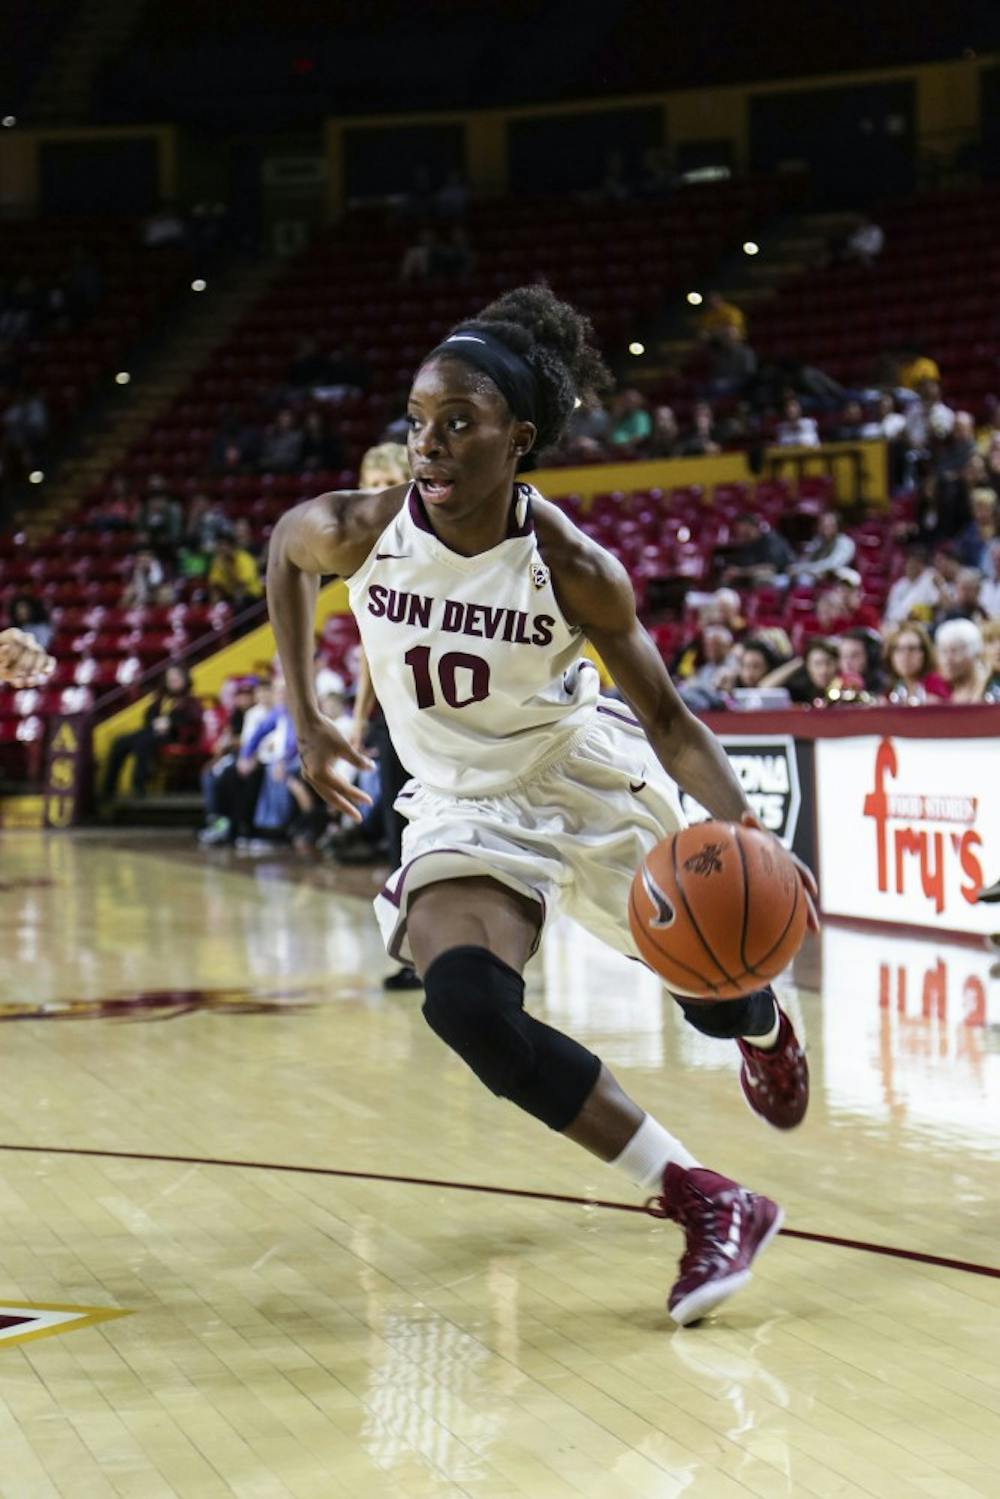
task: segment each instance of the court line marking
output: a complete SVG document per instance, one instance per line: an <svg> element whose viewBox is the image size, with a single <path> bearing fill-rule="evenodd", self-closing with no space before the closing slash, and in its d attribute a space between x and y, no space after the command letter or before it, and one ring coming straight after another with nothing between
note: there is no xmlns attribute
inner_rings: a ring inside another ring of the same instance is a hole
<svg viewBox="0 0 1000 1499"><path fill-rule="evenodd" d="M0 1142L0 1151L6 1152L119 1160L293 1173L362 1181L421 1186L635 1213L646 1213L645 1205L523 1188L514 1188L450 1180L298 1164L79 1147L59 1147ZM1000 1279L1000 1268L898 1247L840 1236L783 1227L779 1232L783 1237L902 1259L960 1272Z"/></svg>

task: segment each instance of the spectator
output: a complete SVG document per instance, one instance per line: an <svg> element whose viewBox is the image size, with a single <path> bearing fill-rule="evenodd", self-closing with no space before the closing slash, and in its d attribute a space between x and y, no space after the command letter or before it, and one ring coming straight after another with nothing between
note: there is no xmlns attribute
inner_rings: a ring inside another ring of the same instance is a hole
<svg viewBox="0 0 1000 1499"><path fill-rule="evenodd" d="M224 508L203 492L198 492L190 499L185 525L185 545L192 550L207 551L213 548L219 537L228 531L229 523Z"/></svg>
<svg viewBox="0 0 1000 1499"><path fill-rule="evenodd" d="M1 418L6 444L19 455L23 468L31 467L35 456L45 441L48 434L49 424L48 408L44 398L38 390L32 387L24 387L15 391Z"/></svg>
<svg viewBox="0 0 1000 1499"><path fill-rule="evenodd" d="M987 561L986 577L980 590L980 599L988 617L992 619L1000 618L1000 539L992 543Z"/></svg>
<svg viewBox="0 0 1000 1499"><path fill-rule="evenodd" d="M1000 400L994 395L988 395L984 401L986 418L983 424L978 429L976 434L977 448L984 458L994 444L1000 442Z"/></svg>
<svg viewBox="0 0 1000 1499"><path fill-rule="evenodd" d="M983 700L992 704L1000 704L1000 618L992 618L982 626L981 632L984 643L986 669L989 673L984 689Z"/></svg>
<svg viewBox="0 0 1000 1499"><path fill-rule="evenodd" d="M674 411L669 405L661 405L654 408L650 435L643 447L643 457L653 459L671 458L678 453L680 437L678 425Z"/></svg>
<svg viewBox="0 0 1000 1499"><path fill-rule="evenodd" d="M278 412L276 419L265 431L259 458L261 470L266 473L286 473L297 469L301 464L304 441L304 433L296 423L295 413L286 406Z"/></svg>
<svg viewBox="0 0 1000 1499"><path fill-rule="evenodd" d="M924 377L919 383L917 389L917 399L910 401L904 414L906 440L915 452L924 453L928 451L932 441L942 441L948 437L955 424L955 412L942 401L939 380Z"/></svg>
<svg viewBox="0 0 1000 1499"><path fill-rule="evenodd" d="M732 633L723 625L709 624L701 631L700 648L701 662L682 684L682 696L689 689L698 689L710 695L717 695L720 687L720 680L730 660L734 642Z"/></svg>
<svg viewBox="0 0 1000 1499"><path fill-rule="evenodd" d="M233 522L232 531L232 538L234 546L237 552L244 551L253 558L259 569L262 555L262 548L255 539L253 529L249 518L245 516L240 516Z"/></svg>
<svg viewBox="0 0 1000 1499"><path fill-rule="evenodd" d="M438 243L430 255L430 275L451 281L459 282L467 280L472 273L475 262L475 256L466 229L461 225L456 223L450 231L446 241Z"/></svg>
<svg viewBox="0 0 1000 1499"><path fill-rule="evenodd" d="M401 282L406 283L428 279L432 270L432 259L439 246L439 238L435 229L425 228L420 231L416 241L404 250L400 263L398 275Z"/></svg>
<svg viewBox="0 0 1000 1499"><path fill-rule="evenodd" d="M819 447L820 440L816 422L814 418L804 416L800 402L794 397L789 397L784 405L782 422L777 427L775 439L779 446Z"/></svg>
<svg viewBox="0 0 1000 1499"><path fill-rule="evenodd" d="M611 420L607 409L599 403L589 403L579 402L567 422L566 434L562 446L567 457L585 460L605 457L609 439Z"/></svg>
<svg viewBox="0 0 1000 1499"><path fill-rule="evenodd" d="M767 676L760 685L765 687L785 686L793 703L804 705L824 705L829 699L829 693L835 682L839 664L838 648L826 638L815 638L807 643L804 658L796 657Z"/></svg>
<svg viewBox="0 0 1000 1499"><path fill-rule="evenodd" d="M9 604L9 624L32 637L43 650L47 650L54 632L47 610L41 600L29 594L22 594L14 597Z"/></svg>
<svg viewBox="0 0 1000 1499"><path fill-rule="evenodd" d="M840 530L840 514L834 510L827 510L819 516L815 535L806 545L799 560L794 565L797 581L809 583L834 574L840 569L848 566L853 561L856 549L854 541Z"/></svg>
<svg viewBox="0 0 1000 1499"><path fill-rule="evenodd" d="M758 516L748 513L737 517L733 527L733 543L726 551L723 579L727 584L744 584L751 587L766 583L784 583L793 559L788 543L779 535L766 526Z"/></svg>
<svg viewBox="0 0 1000 1499"><path fill-rule="evenodd" d="M948 685L938 672L936 656L933 645L925 628L919 623L909 621L898 626L889 633L884 643L884 658L887 671L887 694L890 704L917 705L932 701L946 701L951 693Z"/></svg>
<svg viewBox="0 0 1000 1499"><path fill-rule="evenodd" d="M836 642L838 651L838 668L842 690L859 691L876 696L882 691L882 667L883 645L881 638L875 630L854 627L843 633Z"/></svg>
<svg viewBox="0 0 1000 1499"><path fill-rule="evenodd" d="M768 643L758 637L745 640L740 650L736 686L745 689L758 689L763 683L765 678L779 666L781 660Z"/></svg>
<svg viewBox="0 0 1000 1499"><path fill-rule="evenodd" d="M212 756L201 771L201 785L205 808L205 826L198 840L205 846L212 846L229 841L232 825L230 817L222 811L225 801L225 789L238 757L240 741L246 716L253 705L256 679L251 677L239 680L236 684L225 726L213 749Z"/></svg>
<svg viewBox="0 0 1000 1499"><path fill-rule="evenodd" d="M678 443L675 456L683 457L716 455L722 450L714 429L712 409L706 401L696 401L692 409L692 425Z"/></svg>
<svg viewBox="0 0 1000 1499"><path fill-rule="evenodd" d="M612 410L610 439L612 446L621 449L637 448L650 437L652 429L651 417L640 392L633 388L626 388L619 393L613 403Z"/></svg>
<svg viewBox="0 0 1000 1499"><path fill-rule="evenodd" d="M853 442L861 440L866 426L863 409L859 401L853 399L847 402L840 415L839 420L830 433L831 440L838 442Z"/></svg>
<svg viewBox="0 0 1000 1499"><path fill-rule="evenodd" d="M381 490L398 484L409 483L411 479L407 447L401 444L386 442L371 448L365 453L360 469L358 482L360 490Z"/></svg>
<svg viewBox="0 0 1000 1499"><path fill-rule="evenodd" d="M896 371L896 385L904 391L919 392L922 384L929 381L940 385L941 373L936 361L922 353L918 349L910 347L901 351Z"/></svg>
<svg viewBox="0 0 1000 1499"><path fill-rule="evenodd" d="M271 740L271 756L265 765L259 793L253 814L253 829L273 837L287 834L295 839L310 824L315 810L315 804L311 793L299 774L300 764L296 735L285 700L284 686L280 682L275 689L275 705L269 714L259 722L241 747L236 769L239 775L250 777L258 767L258 751L264 740ZM256 851L255 841L251 840L250 851Z"/></svg>
<svg viewBox="0 0 1000 1499"><path fill-rule="evenodd" d="M122 607L126 609L145 607L153 603L158 589L166 582L165 572L162 564L146 539L139 547L134 557L132 568L122 596Z"/></svg>
<svg viewBox="0 0 1000 1499"><path fill-rule="evenodd" d="M141 530L147 534L154 545L170 551L180 542L183 529L183 519L180 504L168 494L164 476L153 474L149 478L146 498L140 508L138 523Z"/></svg>
<svg viewBox="0 0 1000 1499"><path fill-rule="evenodd" d="M245 748L258 727L272 712L276 703L275 683L267 678L253 681L250 706L245 707L232 761L220 768L206 794L206 811L211 819L198 837L202 846L217 846L252 837L254 812L264 776L264 770L275 749L274 736L264 736L257 741L253 767L239 769L239 762L246 759Z"/></svg>
<svg viewBox="0 0 1000 1499"><path fill-rule="evenodd" d="M112 742L102 784L102 802L107 805L113 801L122 767L129 756L134 757L133 786L135 796L144 796L149 772L158 750L167 745L196 745L201 734L202 710L198 700L191 693L190 677L186 668L172 664L167 668L162 686L158 688L144 714L142 728L133 732L117 736Z"/></svg>
<svg viewBox="0 0 1000 1499"><path fill-rule="evenodd" d="M746 319L744 313L735 305L726 301L717 290L708 291L705 301L705 309L699 319L699 330L702 337L708 337L717 333L723 328L730 327L735 329L739 338L745 339L747 335Z"/></svg>
<svg viewBox="0 0 1000 1499"><path fill-rule="evenodd" d="M232 537L223 536L217 541L207 580L214 601L230 602L237 613L258 601L263 596L263 585L257 564L250 552L236 546Z"/></svg>
<svg viewBox="0 0 1000 1499"><path fill-rule="evenodd" d="M344 446L339 436L331 429L325 413L320 410L312 410L306 415L303 427L303 440L300 458L301 466L305 471L314 472L341 469L346 457Z"/></svg>
<svg viewBox="0 0 1000 1499"><path fill-rule="evenodd" d="M942 621L959 620L970 620L980 624L988 616L980 598L982 576L977 568L961 568L954 583L952 600L940 617Z"/></svg>
<svg viewBox="0 0 1000 1499"><path fill-rule="evenodd" d="M884 248L885 236L883 229L871 219L863 218L854 230L849 235L844 246L844 254L846 259L868 267L873 265Z"/></svg>
<svg viewBox="0 0 1000 1499"><path fill-rule="evenodd" d="M988 674L985 666L983 637L978 626L969 619L955 618L941 624L936 632L935 645L939 657L941 674L949 687L951 702L959 704L977 703L983 700Z"/></svg>
<svg viewBox="0 0 1000 1499"><path fill-rule="evenodd" d="M997 518L998 502L996 493L990 488L982 487L974 490L971 497L972 519L956 539L956 549L959 560L967 567L985 571L989 563L991 549L998 536Z"/></svg>
<svg viewBox="0 0 1000 1499"><path fill-rule="evenodd" d="M242 419L235 408L229 407L224 410L220 424L213 438L209 456L209 467L216 472L244 472L255 463L259 448L259 438L256 429Z"/></svg>
<svg viewBox="0 0 1000 1499"><path fill-rule="evenodd" d="M835 577L841 588L846 617L844 627L850 629L862 628L877 633L880 621L877 610L865 601L861 576L854 568L844 567L837 570Z"/></svg>
<svg viewBox="0 0 1000 1499"><path fill-rule="evenodd" d="M727 324L709 336L709 388L712 395L740 394L757 372L758 362L756 354L735 325Z"/></svg>
<svg viewBox="0 0 1000 1499"><path fill-rule="evenodd" d="M884 613L884 624L895 624L914 618L930 620L940 601L940 580L934 569L928 565L928 553L922 545L911 545L905 554L903 573L890 587Z"/></svg>
<svg viewBox="0 0 1000 1499"><path fill-rule="evenodd" d="M860 436L864 439L883 439L893 443L903 435L906 425L905 417L895 409L895 402L892 393L885 390L878 395L873 415L861 428Z"/></svg>

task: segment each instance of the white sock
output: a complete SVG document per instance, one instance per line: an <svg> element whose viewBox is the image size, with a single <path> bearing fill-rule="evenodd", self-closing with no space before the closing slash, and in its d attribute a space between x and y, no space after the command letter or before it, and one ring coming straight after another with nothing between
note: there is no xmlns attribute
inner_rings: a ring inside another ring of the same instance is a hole
<svg viewBox="0 0 1000 1499"><path fill-rule="evenodd" d="M772 1049L776 1044L779 1036L781 1019L776 1001L774 1007L775 1015L773 1024L770 1030L765 1033L740 1038L757 1048L766 1051Z"/></svg>
<svg viewBox="0 0 1000 1499"><path fill-rule="evenodd" d="M700 1163L650 1115L646 1113L641 1124L621 1153L608 1164L624 1173L632 1182L648 1191L661 1187L663 1173L668 1163L673 1162L686 1169L698 1167Z"/></svg>

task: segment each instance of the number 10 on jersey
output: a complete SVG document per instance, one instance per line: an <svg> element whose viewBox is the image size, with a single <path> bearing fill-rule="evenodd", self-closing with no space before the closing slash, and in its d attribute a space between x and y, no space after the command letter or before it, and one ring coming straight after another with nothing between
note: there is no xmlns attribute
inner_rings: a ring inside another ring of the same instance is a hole
<svg viewBox="0 0 1000 1499"><path fill-rule="evenodd" d="M489 663L481 657L461 651L449 651L441 655L434 666L431 649L427 646L415 646L405 653L404 660L413 673L417 705L421 710L433 707L437 700L434 679L436 673L441 696L451 708L460 709L485 700L489 694L490 678Z"/></svg>

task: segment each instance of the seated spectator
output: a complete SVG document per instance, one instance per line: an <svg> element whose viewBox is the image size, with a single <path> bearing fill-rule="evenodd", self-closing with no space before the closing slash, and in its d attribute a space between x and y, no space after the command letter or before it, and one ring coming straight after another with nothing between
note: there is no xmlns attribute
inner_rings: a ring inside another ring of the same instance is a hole
<svg viewBox="0 0 1000 1499"><path fill-rule="evenodd" d="M869 267L873 265L884 249L885 237L883 229L871 219L863 218L854 230L848 235L844 248L844 259Z"/></svg>
<svg viewBox="0 0 1000 1499"><path fill-rule="evenodd" d="M313 472L340 469L344 464L346 455L343 443L337 433L331 429L325 413L320 410L313 410L307 413L303 426L303 440L300 458L302 470Z"/></svg>
<svg viewBox="0 0 1000 1499"><path fill-rule="evenodd" d="M580 460L599 459L606 455L610 435L611 419L607 409L599 403L578 402L568 421L561 448L567 457Z"/></svg>
<svg viewBox="0 0 1000 1499"><path fill-rule="evenodd" d="M946 701L950 695L950 688L938 672L936 654L930 638L924 626L914 621L909 621L898 626L889 633L884 642L884 658L886 669L888 701L893 704L914 705L937 701Z"/></svg>
<svg viewBox="0 0 1000 1499"><path fill-rule="evenodd" d="M724 550L723 581L729 584L738 584L752 587L767 583L784 583L793 559L788 543L777 533L771 530L758 516L749 513L738 516L733 526L733 544Z"/></svg>
<svg viewBox="0 0 1000 1499"><path fill-rule="evenodd" d="M941 674L950 689L950 701L957 704L976 703L983 701L988 674L986 669L983 637L978 626L969 619L957 618L946 621L939 626L935 636L935 646L939 658Z"/></svg>
<svg viewBox="0 0 1000 1499"><path fill-rule="evenodd" d="M783 410L783 419L778 425L775 436L776 443L780 446L817 447L820 442L817 425L814 418L804 416L801 405L797 398L791 397L786 400Z"/></svg>
<svg viewBox="0 0 1000 1499"><path fill-rule="evenodd" d="M4 446L17 458L20 467L27 470L34 466L35 460L48 435L49 423L48 409L44 397L36 388L23 387L15 391L0 420L3 431Z"/></svg>
<svg viewBox="0 0 1000 1499"><path fill-rule="evenodd" d="M836 642L838 653L838 673L842 690L865 693L877 697L883 689L882 669L883 643L877 631L863 628L853 628L843 633Z"/></svg>
<svg viewBox="0 0 1000 1499"><path fill-rule="evenodd" d="M842 410L839 421L833 428L830 434L830 440L838 442L853 442L861 440L866 426L863 409L860 402L856 400L850 400Z"/></svg>
<svg viewBox="0 0 1000 1499"><path fill-rule="evenodd" d="M145 607L153 604L158 590L167 579L162 563L146 540L135 554L131 571L122 596L122 608L129 609Z"/></svg>
<svg viewBox="0 0 1000 1499"><path fill-rule="evenodd" d="M640 392L632 387L619 391L612 404L610 440L613 447L620 449L637 448L649 438L652 428L651 417Z"/></svg>
<svg viewBox="0 0 1000 1499"><path fill-rule="evenodd" d="M237 547L232 537L220 537L216 544L207 579L213 600L229 602L238 613L263 597L264 587L255 558L246 550Z"/></svg>
<svg viewBox="0 0 1000 1499"><path fill-rule="evenodd" d="M682 457L717 455L722 450L713 423L713 414L710 405L704 401L696 401L692 409L692 425L684 434L677 445L675 456Z"/></svg>
<svg viewBox="0 0 1000 1499"><path fill-rule="evenodd" d="M980 601L990 619L1000 619L1000 538L992 543L987 561L987 571L980 590Z"/></svg>
<svg viewBox="0 0 1000 1499"><path fill-rule="evenodd" d="M202 491L191 496L184 525L184 541L188 548L203 551L211 550L220 536L228 532L229 522L224 507Z"/></svg>
<svg viewBox="0 0 1000 1499"><path fill-rule="evenodd" d="M446 240L437 244L430 253L430 275L444 280L460 282L468 279L474 269L475 257L467 232L462 225L456 223L450 231Z"/></svg>
<svg viewBox="0 0 1000 1499"><path fill-rule="evenodd" d="M260 450L259 463L261 470L266 473L284 473L300 468L304 443L304 433L297 424L295 413L287 407L280 410L274 422L266 428Z"/></svg>
<svg viewBox="0 0 1000 1499"><path fill-rule="evenodd" d="M905 430L906 424L904 415L895 409L895 402L892 393L884 390L877 398L874 411L869 420L864 423L859 434L862 439L883 439L891 442L900 438Z"/></svg>
<svg viewBox="0 0 1000 1499"><path fill-rule="evenodd" d="M959 560L967 567L985 571L988 565L991 549L998 535L997 517L998 503L996 492L989 488L983 487L974 490L971 497L972 518L963 531L957 536L955 544Z"/></svg>
<svg viewBox="0 0 1000 1499"><path fill-rule="evenodd" d="M242 719L230 761L219 767L209 787L203 781L206 803L206 825L199 837L202 846L217 846L251 838L253 833L253 816L264 775L264 768L271 758L275 746L273 736L257 739L253 768L238 769L240 760L246 760L245 748L258 727L272 712L277 702L274 680L250 678L250 703L243 708Z"/></svg>
<svg viewBox="0 0 1000 1499"><path fill-rule="evenodd" d="M152 544L169 552L179 543L183 529L183 520L181 506L168 492L165 477L153 473L149 478L146 497L139 510L138 523L141 530L148 535Z"/></svg>
<svg viewBox="0 0 1000 1499"><path fill-rule="evenodd" d="M833 575L841 589L845 616L844 629L863 629L877 632L880 624L878 613L874 606L865 602L861 576L854 568L842 567Z"/></svg>
<svg viewBox="0 0 1000 1499"><path fill-rule="evenodd" d="M746 621L742 613L742 602L739 594L734 588L720 587L711 594L709 602L700 612L700 625L715 624L722 625L729 629L735 638L739 638L746 629Z"/></svg>
<svg viewBox="0 0 1000 1499"><path fill-rule="evenodd" d="M129 756L134 757L133 789L136 796L144 796L149 772L159 749L172 744L196 746L200 737L202 724L202 707L191 691L190 677L186 668L171 664L167 669L162 684L156 691L144 714L143 725L139 730L117 736L112 742L102 784L101 799L105 806L113 801L122 767Z"/></svg>
<svg viewBox="0 0 1000 1499"><path fill-rule="evenodd" d="M899 388L913 392L919 392L922 384L928 381L933 382L940 386L941 374L937 362L917 349L911 347L900 352L899 361L896 371L896 383Z"/></svg>
<svg viewBox="0 0 1000 1499"><path fill-rule="evenodd" d="M829 701L829 693L836 680L839 664L838 648L828 639L814 638L808 642L803 657L796 657L767 675L760 685L764 687L783 686L787 689L792 702L801 705L823 705Z"/></svg>
<svg viewBox="0 0 1000 1499"><path fill-rule="evenodd" d="M248 517L240 516L232 524L232 538L234 546L237 552L243 551L252 557L259 569L263 553L263 549L255 539L252 524Z"/></svg>
<svg viewBox="0 0 1000 1499"><path fill-rule="evenodd" d="M902 575L890 586L884 613L884 624L895 624L914 618L930 621L941 599L940 579L934 568L929 565L927 549L920 545L911 545L906 551Z"/></svg>
<svg viewBox="0 0 1000 1499"><path fill-rule="evenodd" d="M757 372L758 362L756 354L735 325L726 324L708 337L709 355L709 390L712 395L740 394Z"/></svg>
<svg viewBox="0 0 1000 1499"><path fill-rule="evenodd" d="M404 250L400 263L398 275L401 282L406 283L428 279L432 272L432 258L439 246L439 237L436 231L430 228L425 228L420 231L417 241Z"/></svg>
<svg viewBox="0 0 1000 1499"><path fill-rule="evenodd" d="M461 172L453 170L448 173L444 183L433 196L434 207L437 216L443 219L461 219L465 214L468 207L469 193Z"/></svg>
<svg viewBox="0 0 1000 1499"><path fill-rule="evenodd" d="M726 627L719 625L708 625L702 630L700 640L700 664L682 681L679 690L684 701L693 709L705 709L718 699L723 687L729 685L729 666L734 643L732 634Z"/></svg>
<svg viewBox="0 0 1000 1499"><path fill-rule="evenodd" d="M987 612L981 600L982 574L976 568L961 568L955 581L950 602L939 616L942 621L959 620L969 620L980 623L987 618Z"/></svg>
<svg viewBox="0 0 1000 1499"><path fill-rule="evenodd" d="M311 822L316 806L313 796L300 774L300 760L294 727L286 705L284 683L275 686L275 706L258 724L241 747L236 769L241 776L250 777L258 767L258 750L265 740L271 740L271 756L265 765L259 793L253 813L253 833L263 833L270 839L287 836L295 840Z"/></svg>
<svg viewBox="0 0 1000 1499"><path fill-rule="evenodd" d="M213 846L229 841L232 828L231 819L222 809L226 802L225 792L229 776L235 767L246 716L254 704L254 690L257 685L256 678L248 677L237 682L224 728L215 745L211 757L201 771L201 785L205 807L205 827L199 835L199 842L204 846Z"/></svg>
<svg viewBox="0 0 1000 1499"><path fill-rule="evenodd" d="M986 670L989 674L984 688L983 701L993 704L1000 704L1000 618L992 618L983 625L981 631L984 644Z"/></svg>
<svg viewBox="0 0 1000 1499"><path fill-rule="evenodd" d="M1000 399L994 395L989 395L984 398L985 420L977 430L976 436L977 448L984 458L994 443L1000 443Z"/></svg>
<svg viewBox="0 0 1000 1499"><path fill-rule="evenodd" d="M848 566L854 559L856 548L854 540L840 530L840 516L836 510L827 510L818 517L816 535L806 544L800 558L793 564L797 581L804 582L816 581L834 574L840 569Z"/></svg>
<svg viewBox="0 0 1000 1499"><path fill-rule="evenodd" d="M719 291L713 290L707 293L705 300L705 307L698 320L700 335L706 338L728 327L734 328L741 339L745 339L747 335L746 319L743 311L733 304L726 302Z"/></svg>
<svg viewBox="0 0 1000 1499"><path fill-rule="evenodd" d="M242 419L238 411L231 407L224 411L220 424L213 438L209 456L209 465L213 472L226 472L235 473L246 472L256 461L259 448L259 437L256 428Z"/></svg>
<svg viewBox="0 0 1000 1499"><path fill-rule="evenodd" d="M757 636L743 642L739 650L739 657L735 687L751 690L759 688L763 683L765 678L781 664L780 658L768 642Z"/></svg>
<svg viewBox="0 0 1000 1499"><path fill-rule="evenodd" d="M649 459L674 457L677 453L680 439L679 428L673 409L668 405L661 405L654 408L650 435L642 449L642 456Z"/></svg>
<svg viewBox="0 0 1000 1499"><path fill-rule="evenodd" d="M910 401L904 414L906 442L916 455L929 454L931 443L944 441L950 434L955 424L955 412L942 401L940 384L937 380L926 378L920 381L917 390L917 399Z"/></svg>
<svg viewBox="0 0 1000 1499"><path fill-rule="evenodd" d="M358 485L360 490L381 490L399 484L409 483L411 478L407 446L397 443L383 442L367 450L363 458L359 474Z"/></svg>
<svg viewBox="0 0 1000 1499"><path fill-rule="evenodd" d="M31 636L43 650L47 650L54 632L46 607L39 598L29 594L22 594L14 597L10 603L8 613L9 625Z"/></svg>

